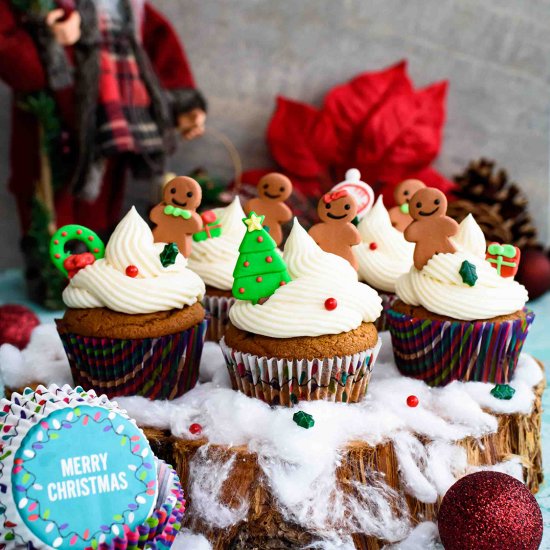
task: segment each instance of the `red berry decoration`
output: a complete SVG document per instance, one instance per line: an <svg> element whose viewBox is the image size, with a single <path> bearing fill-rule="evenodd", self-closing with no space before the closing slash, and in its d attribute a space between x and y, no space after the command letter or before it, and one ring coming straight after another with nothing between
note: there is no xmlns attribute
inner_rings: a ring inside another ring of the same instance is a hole
<svg viewBox="0 0 550 550"><path fill-rule="evenodd" d="M408 396L406 401L408 406L412 408L417 407L419 403L419 401L418 397L414 395L409 395L411 396Z"/></svg>
<svg viewBox="0 0 550 550"><path fill-rule="evenodd" d="M192 423L189 428L189 432L194 435L198 435L202 433L202 427L201 425L197 423Z"/></svg>
<svg viewBox="0 0 550 550"><path fill-rule="evenodd" d="M38 317L29 309L23 306L15 304L7 304L0 307L0 345L7 343L12 345L20 349L24 349L28 344L32 332L35 327L40 324Z"/></svg>
<svg viewBox="0 0 550 550"><path fill-rule="evenodd" d="M272 263L273 261L273 257L271 256L267 256L265 261L268 263Z"/></svg>
<svg viewBox="0 0 550 550"><path fill-rule="evenodd" d="M210 210L209 210L202 213L201 216L202 221L206 224L215 222L216 220L216 215L214 211Z"/></svg>
<svg viewBox="0 0 550 550"><path fill-rule="evenodd" d="M329 311L335 310L336 309L338 304L336 299L331 297L331 298L326 299L324 305L326 310L327 309Z"/></svg>
<svg viewBox="0 0 550 550"><path fill-rule="evenodd" d="M378 247L377 243L375 242L371 242L369 245L369 249L373 251L377 249Z"/></svg>
<svg viewBox="0 0 550 550"><path fill-rule="evenodd" d="M463 550L467 549L484 550L538 550L542 538L543 524L541 511L534 497L523 483L508 475L499 472L481 471L464 477L455 483L445 495L439 511L438 524L441 540L446 550Z"/></svg>
<svg viewBox="0 0 550 550"><path fill-rule="evenodd" d="M130 265L126 268L125 272L128 277L135 278L139 273L139 271L137 267L133 265Z"/></svg>

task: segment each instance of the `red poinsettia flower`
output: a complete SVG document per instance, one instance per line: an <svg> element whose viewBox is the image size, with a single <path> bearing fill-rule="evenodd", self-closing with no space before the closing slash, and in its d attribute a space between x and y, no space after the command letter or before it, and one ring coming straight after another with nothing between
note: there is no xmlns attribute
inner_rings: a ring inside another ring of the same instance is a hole
<svg viewBox="0 0 550 550"><path fill-rule="evenodd" d="M278 96L275 112L267 128L267 143L279 170L291 178L297 190L307 195L318 196L343 178L345 171L351 167L358 167L364 179L385 195L386 203L391 206L393 188L403 179L415 177L446 192L452 190L453 184L431 167L440 149L445 118L446 82L437 83L420 90L415 90L407 74L406 61L401 62L381 71L364 73L344 84L329 90L321 108ZM243 181L254 184L262 170L244 173Z"/></svg>

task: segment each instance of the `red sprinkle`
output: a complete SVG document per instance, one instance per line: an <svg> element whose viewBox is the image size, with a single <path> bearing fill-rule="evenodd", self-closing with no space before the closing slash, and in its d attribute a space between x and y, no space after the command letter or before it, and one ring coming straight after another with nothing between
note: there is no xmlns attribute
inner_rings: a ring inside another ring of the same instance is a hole
<svg viewBox="0 0 550 550"><path fill-rule="evenodd" d="M245 261L243 265L245 266L243 267L249 267L250 263L249 261Z"/></svg>
<svg viewBox="0 0 550 550"><path fill-rule="evenodd" d="M94 239L94 236L90 235L89 237L88 235L88 240L91 241L95 240Z"/></svg>
<svg viewBox="0 0 550 550"><path fill-rule="evenodd" d="M281 281L279 284L279 286L285 286L286 284L286 282L285 281Z"/></svg>
<svg viewBox="0 0 550 550"><path fill-rule="evenodd" d="M54 244L57 245L59 244L59 240L55 239L57 240L54 240Z"/></svg>
<svg viewBox="0 0 550 550"><path fill-rule="evenodd" d="M78 229L76 233L78 234L76 235L81 235L83 233L82 229Z"/></svg>
<svg viewBox="0 0 550 550"><path fill-rule="evenodd" d="M324 304L325 308L329 311L335 310L337 307L337 301L335 298L331 297L331 298L326 299Z"/></svg>
<svg viewBox="0 0 550 550"><path fill-rule="evenodd" d="M262 240L264 240L262 236L258 236L257 238L257 242L261 242L260 243L264 241Z"/></svg>
<svg viewBox="0 0 550 550"><path fill-rule="evenodd" d="M375 242L371 242L369 245L370 250L374 250L373 251L377 249L378 247L377 243Z"/></svg>
<svg viewBox="0 0 550 550"><path fill-rule="evenodd" d="M133 265L129 265L126 269L125 271L126 275L132 278L136 278L139 273L139 271L137 267Z"/></svg>
<svg viewBox="0 0 550 550"><path fill-rule="evenodd" d="M244 294L245 290L242 286L240 289L239 287L239 293Z"/></svg>
<svg viewBox="0 0 550 550"><path fill-rule="evenodd" d="M99 251L99 249L98 248L94 248L94 253L98 253Z"/></svg>
<svg viewBox="0 0 550 550"><path fill-rule="evenodd" d="M63 231L61 234L62 237L65 237L69 234L65 231Z"/></svg>
<svg viewBox="0 0 550 550"><path fill-rule="evenodd" d="M408 396L406 401L408 406L412 408L418 406L419 402L419 401L418 397L414 395L409 395L411 396Z"/></svg>
<svg viewBox="0 0 550 550"><path fill-rule="evenodd" d="M55 258L58 259L62 258L61 257L61 256L58 252L56 255L55 253Z"/></svg>
<svg viewBox="0 0 550 550"><path fill-rule="evenodd" d="M265 260L267 263L271 263L273 262L273 258L271 256L267 256Z"/></svg>
<svg viewBox="0 0 550 550"><path fill-rule="evenodd" d="M259 283L263 281L263 278L260 276L259 275L256 279L257 282Z"/></svg>
<svg viewBox="0 0 550 550"><path fill-rule="evenodd" d="M202 427L201 425L197 423L194 423L189 426L189 432L194 435L198 435L202 433Z"/></svg>

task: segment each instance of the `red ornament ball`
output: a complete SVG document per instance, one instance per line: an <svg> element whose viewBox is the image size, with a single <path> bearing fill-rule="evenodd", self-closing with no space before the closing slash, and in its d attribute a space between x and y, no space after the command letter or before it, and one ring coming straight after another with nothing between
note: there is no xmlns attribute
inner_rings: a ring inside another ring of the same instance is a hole
<svg viewBox="0 0 550 550"><path fill-rule="evenodd" d="M550 258L542 251L530 249L531 250L522 250L521 260L517 274L515 279L525 286L529 294L529 299L535 299L550 290Z"/></svg>
<svg viewBox="0 0 550 550"><path fill-rule="evenodd" d="M418 397L414 395L409 395L411 396L408 396L406 401L408 406L412 408L417 407L419 403L419 401Z"/></svg>
<svg viewBox="0 0 550 550"><path fill-rule="evenodd" d="M126 268L125 272L128 277L135 278L139 273L139 271L137 267L133 265L130 265Z"/></svg>
<svg viewBox="0 0 550 550"><path fill-rule="evenodd" d="M377 249L378 247L377 243L375 242L371 242L369 245L369 249L373 251Z"/></svg>
<svg viewBox="0 0 550 550"><path fill-rule="evenodd" d="M194 435L198 435L202 433L202 427L201 425L197 423L192 423L189 428L189 432Z"/></svg>
<svg viewBox="0 0 550 550"><path fill-rule="evenodd" d="M534 550L538 549L542 538L543 524L541 511L534 497L523 483L508 475L499 472L481 471L464 477L455 483L446 494L439 509L438 524L441 540L446 550Z"/></svg>
<svg viewBox="0 0 550 550"><path fill-rule="evenodd" d="M324 305L326 310L327 309L329 311L335 310L336 309L338 304L336 299L331 297L331 298L326 299Z"/></svg>
<svg viewBox="0 0 550 550"><path fill-rule="evenodd" d="M29 308L15 304L7 304L0 307L0 345L7 343L12 345L20 349L24 349L28 344L32 332L35 327L41 323L38 318Z"/></svg>

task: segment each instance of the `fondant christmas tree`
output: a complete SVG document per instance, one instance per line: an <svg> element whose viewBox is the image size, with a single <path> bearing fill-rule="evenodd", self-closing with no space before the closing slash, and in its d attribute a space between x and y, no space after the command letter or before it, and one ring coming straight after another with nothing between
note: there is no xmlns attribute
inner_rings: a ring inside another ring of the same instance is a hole
<svg viewBox="0 0 550 550"><path fill-rule="evenodd" d="M264 216L259 216L252 212L243 221L248 228L239 248L239 256L233 273L234 281L232 291L234 297L241 300L249 300L256 305L260 300L269 298L279 287L284 285L291 280L282 258L276 250L277 246L274 240L263 227Z"/></svg>

